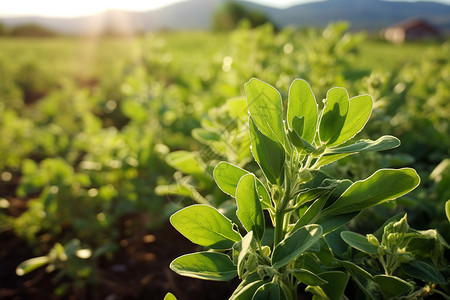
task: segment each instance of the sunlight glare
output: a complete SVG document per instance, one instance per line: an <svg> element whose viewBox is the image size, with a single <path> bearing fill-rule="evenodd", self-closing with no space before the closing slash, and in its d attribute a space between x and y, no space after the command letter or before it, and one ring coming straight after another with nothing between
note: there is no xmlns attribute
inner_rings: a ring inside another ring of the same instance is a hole
<svg viewBox="0 0 450 300"><path fill-rule="evenodd" d="M172 4L177 2L181 2L186 0L173 0L151 1L130 0L126 1L112 0L99 0L91 1L85 0L71 1L43 0L39 1L21 0L10 1L6 0L0 0L0 10L2 15L20 16L31 15L61 17L75 17L93 14L105 10L111 9L135 11L144 11L158 8Z"/></svg>

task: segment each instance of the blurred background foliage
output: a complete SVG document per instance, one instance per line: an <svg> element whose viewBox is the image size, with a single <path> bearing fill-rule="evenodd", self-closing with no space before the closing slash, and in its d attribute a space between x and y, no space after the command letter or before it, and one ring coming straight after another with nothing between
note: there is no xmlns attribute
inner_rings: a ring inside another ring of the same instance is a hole
<svg viewBox="0 0 450 300"><path fill-rule="evenodd" d="M384 153L368 153L346 158L325 168L329 174L354 180L365 178L381 167L415 167L422 179L421 187L397 201L363 212L351 225L355 231L370 232L396 213L406 211L410 225L417 229L436 228L450 242L449 224L445 216L444 203L450 198L450 127L450 46L449 42L394 45L356 33L348 32L348 23L334 23L323 29L289 27L278 31L261 16L239 11L250 19L239 23L237 19L228 19L227 13L238 8L229 5L217 14L217 32L173 32L151 33L132 38L77 39L68 37L34 40L26 38L1 38L0 56L0 232L12 231L29 245L37 257L63 247L72 254L77 248L88 249L94 254L81 262L83 273L70 269L80 264L80 259L67 260L66 264L54 264L67 276L77 282L94 284L98 278L98 258L113 259L121 238L140 232L144 235L166 225L167 218L175 210L195 202L214 204L227 213L236 208L212 181L212 169L223 159L250 170L256 169L250 155L247 131L247 115L243 85L254 76L275 86L286 100L290 82L299 77L310 83L320 106L328 89L335 86L345 87L351 95L371 94L375 104L371 119L360 137L373 137L391 133L402 141L400 148Z"/></svg>

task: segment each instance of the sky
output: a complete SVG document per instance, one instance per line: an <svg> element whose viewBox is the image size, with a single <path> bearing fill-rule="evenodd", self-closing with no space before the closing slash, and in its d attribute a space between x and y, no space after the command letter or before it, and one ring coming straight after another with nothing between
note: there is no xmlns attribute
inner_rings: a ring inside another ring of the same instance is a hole
<svg viewBox="0 0 450 300"><path fill-rule="evenodd" d="M59 17L73 17L93 14L106 9L119 9L135 11L142 11L155 9L185 0L149 0L145 1L141 0L79 0L72 1L50 0L0 0L0 16L27 16L31 15ZM283 8L296 4L317 1L319 0L250 0L250 1L271 6ZM445 3L450 5L450 0L433 0L435 1ZM413 0L395 0L398 1L415 1ZM426 2L431 0L422 0Z"/></svg>

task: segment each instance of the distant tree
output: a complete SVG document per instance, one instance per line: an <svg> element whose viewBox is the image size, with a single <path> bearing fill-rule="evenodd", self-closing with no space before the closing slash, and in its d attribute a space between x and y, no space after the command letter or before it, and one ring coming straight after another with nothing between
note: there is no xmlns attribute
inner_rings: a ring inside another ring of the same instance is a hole
<svg viewBox="0 0 450 300"><path fill-rule="evenodd" d="M3 36L8 34L8 28L2 23L0 23L0 36Z"/></svg>
<svg viewBox="0 0 450 300"><path fill-rule="evenodd" d="M10 30L10 34L11 36L32 37L50 37L55 36L58 34L56 32L40 25L34 24L21 24L23 25L18 25L14 27Z"/></svg>
<svg viewBox="0 0 450 300"><path fill-rule="evenodd" d="M251 27L257 27L266 23L271 23L271 20L262 12L258 10L250 9L239 3L232 1L226 1L223 6L218 9L215 13L213 17L213 22L212 26L214 31L228 31L236 28L240 21L247 19L250 23Z"/></svg>

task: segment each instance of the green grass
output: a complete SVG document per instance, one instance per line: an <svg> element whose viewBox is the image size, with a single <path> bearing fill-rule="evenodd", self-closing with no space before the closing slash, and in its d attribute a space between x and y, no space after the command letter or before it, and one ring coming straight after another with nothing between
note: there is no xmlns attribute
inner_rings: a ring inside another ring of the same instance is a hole
<svg viewBox="0 0 450 300"><path fill-rule="evenodd" d="M398 69L406 63L415 63L419 62L423 53L429 49L438 46L438 43L416 43L394 44L383 41L368 40L360 45L359 52L357 59L357 66L363 69L368 69L372 71L385 71Z"/></svg>
<svg viewBox="0 0 450 300"><path fill-rule="evenodd" d="M78 77L88 77L94 74L101 74L102 65L109 62L114 57L130 57L138 47L139 39L84 39L60 37L58 38L47 38L43 39L29 38L4 38L0 39L1 47L0 52L0 56L5 56L11 61L21 62L28 60L32 60L42 65L50 72L57 74L75 75Z"/></svg>
<svg viewBox="0 0 450 300"><path fill-rule="evenodd" d="M25 58L35 59L53 69L54 74L75 74L79 77L91 77L105 73L101 70L118 57L131 59L146 49L142 44L144 40L152 39L151 47L168 49L177 52L184 52L186 56L194 58L213 59L214 53L208 53L208 49L214 49L223 53L226 52L229 37L225 34L218 35L205 32L180 32L174 33L151 34L144 38L135 38L123 39L119 38L99 39L83 39L62 37L45 39L25 38L1 38L0 56L4 55L11 61L21 61ZM392 70L399 68L406 63L414 63L419 61L423 53L430 48L436 47L439 43L408 43L397 45L381 41L368 39L360 45L356 61L357 68L381 71Z"/></svg>

